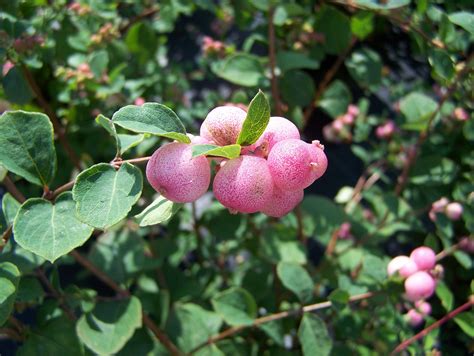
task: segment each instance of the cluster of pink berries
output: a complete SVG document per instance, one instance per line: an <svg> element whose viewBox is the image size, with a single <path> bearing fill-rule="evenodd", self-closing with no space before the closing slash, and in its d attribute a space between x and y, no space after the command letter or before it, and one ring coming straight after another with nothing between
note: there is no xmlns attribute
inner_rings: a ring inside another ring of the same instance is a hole
<svg viewBox="0 0 474 356"><path fill-rule="evenodd" d="M350 142L352 138L351 129L354 124L356 119L360 112L359 108L354 104L349 105L345 114L338 117L330 124L325 126L323 129L323 134L325 138L329 141L334 142L349 141Z"/></svg>
<svg viewBox="0 0 474 356"><path fill-rule="evenodd" d="M375 131L376 137L383 140L386 140L391 138L397 129L397 128L394 121L390 120L389 120L383 124L378 126Z"/></svg>
<svg viewBox="0 0 474 356"><path fill-rule="evenodd" d="M434 222L437 218L437 214L443 213L451 220L455 221L460 219L462 215L463 211L463 207L460 203L456 202L451 202L445 197L443 197L438 200L432 203L432 205L429 214L430 219Z"/></svg>
<svg viewBox="0 0 474 356"><path fill-rule="evenodd" d="M224 55L226 51L226 47L224 43L220 41L214 39L208 36L205 36L202 41L202 46L201 44L202 51L204 55L215 55L219 56Z"/></svg>
<svg viewBox="0 0 474 356"><path fill-rule="evenodd" d="M387 274L390 276L397 274L405 279L404 285L406 298L410 301L414 303L415 308L408 310L407 317L411 325L415 326L420 324L423 320L423 317L431 313L431 306L425 300L432 296L436 287L436 279L434 278L438 273L435 268L436 260L436 256L433 250L428 247L423 246L416 248L409 256L397 256L390 261L387 268Z"/></svg>
<svg viewBox="0 0 474 356"><path fill-rule="evenodd" d="M213 192L218 201L233 213L249 213L262 212L269 216L278 217L286 215L300 203L303 198L303 190L324 174L328 164L323 145L316 140L310 144L301 140L297 127L287 119L280 117L272 117L260 138L253 144L242 148L240 156L234 159L208 158L202 156L192 157L192 146L196 144L211 144L222 146L235 144L242 129L247 113L239 107L231 106L221 106L212 110L201 125L200 136L191 136L191 144L187 144L175 142L166 144L158 149L151 158L146 169L147 178L153 188L169 200L182 203L195 201L207 191L211 180L210 160L215 160L217 164L215 177L213 183Z"/></svg>

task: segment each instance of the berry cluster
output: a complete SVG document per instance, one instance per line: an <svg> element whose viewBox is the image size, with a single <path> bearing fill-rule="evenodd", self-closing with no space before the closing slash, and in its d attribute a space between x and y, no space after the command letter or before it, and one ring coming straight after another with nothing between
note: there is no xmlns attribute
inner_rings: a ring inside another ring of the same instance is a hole
<svg viewBox="0 0 474 356"><path fill-rule="evenodd" d="M444 213L449 219L454 221L460 219L462 215L463 211L463 207L460 203L456 202L450 202L445 196L434 202L433 201L429 214L430 218L433 222L437 220L437 214Z"/></svg>
<svg viewBox="0 0 474 356"><path fill-rule="evenodd" d="M423 317L431 313L431 306L425 300L432 296L436 287L436 281L435 276L439 276L438 265L435 269L436 260L436 256L433 250L428 247L423 246L416 248L409 256L397 256L390 261L387 267L387 274L390 276L397 274L404 279L405 295L408 300L414 303L414 307L407 312L407 317L411 325L416 326L423 322Z"/></svg>
<svg viewBox="0 0 474 356"><path fill-rule="evenodd" d="M338 117L330 124L325 126L323 129L323 134L326 140L338 143L343 141L346 142L351 142L352 138L352 133L351 131L356 119L360 113L359 108L354 104L349 105L345 114Z"/></svg>
<svg viewBox="0 0 474 356"><path fill-rule="evenodd" d="M218 201L234 213L249 213L262 212L269 216L280 217L290 213L303 198L303 190L324 174L328 164L323 145L316 140L310 144L301 140L297 127L287 119L280 117L272 117L260 138L253 144L242 148L240 156L234 159L208 158L202 156L192 157L192 144L212 144L220 146L235 144L242 129L247 113L239 107L231 106L221 106L212 110L201 125L200 136L191 136L191 144L187 144L175 142L166 144L158 149L151 158L146 169L147 178L153 188L169 200L182 203L195 201L207 191L211 179L210 160L214 160L217 164L213 187L214 194Z"/></svg>

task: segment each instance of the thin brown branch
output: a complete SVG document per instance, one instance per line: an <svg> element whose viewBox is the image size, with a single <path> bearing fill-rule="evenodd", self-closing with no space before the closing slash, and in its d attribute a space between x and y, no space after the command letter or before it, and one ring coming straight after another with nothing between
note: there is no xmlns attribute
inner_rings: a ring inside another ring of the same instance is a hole
<svg viewBox="0 0 474 356"><path fill-rule="evenodd" d="M198 346L189 353L193 354L205 347L215 343L221 340L238 333L243 330L250 327L255 327L265 323L286 318L292 316L296 316L305 313L328 308L333 305L330 301L323 302L304 306L303 308L276 313L256 319L251 325L237 326L228 328L217 335L210 338L205 342ZM371 292L360 294L349 297L349 302L354 302L370 298L375 294Z"/></svg>
<svg viewBox="0 0 474 356"><path fill-rule="evenodd" d="M22 342L23 341L23 337L15 330L10 328L0 328L0 336L3 335L10 339L18 342Z"/></svg>
<svg viewBox="0 0 474 356"><path fill-rule="evenodd" d="M303 119L303 127L306 127L313 113L317 106L322 95L338 71L345 59L352 49L358 40L354 36L351 40L349 45L338 57L331 68L326 72L317 90L310 106L308 106L304 112Z"/></svg>
<svg viewBox="0 0 474 356"><path fill-rule="evenodd" d="M436 261L438 262L443 259L449 256L455 252L460 248L460 243L457 243L443 250L439 253L436 256Z"/></svg>
<svg viewBox="0 0 474 356"><path fill-rule="evenodd" d="M159 11L159 7L155 7L155 8L146 9L141 13L136 16L131 18L128 22L119 28L120 34L122 35L126 34L129 29L136 23L144 19L155 15Z"/></svg>
<svg viewBox="0 0 474 356"><path fill-rule="evenodd" d="M69 253L75 260L110 288L118 294L122 296L131 296L130 292L122 287L85 257L75 250ZM182 354L173 342L169 338L154 322L150 317L143 312L142 318L145 325L157 338L170 353L170 354L174 356L178 356Z"/></svg>
<svg viewBox="0 0 474 356"><path fill-rule="evenodd" d="M36 275L50 294L56 299L57 299L61 308L64 311L67 318L73 321L78 320L72 309L68 305L66 301L64 296L58 291L56 289L51 283L41 268L36 269Z"/></svg>
<svg viewBox="0 0 474 356"><path fill-rule="evenodd" d="M469 309L473 306L474 302L474 297L471 295L469 301L457 308L447 314L442 318L421 331L412 337L404 341L400 344L392 351L391 356L399 353L405 349L411 344L424 337L430 332L435 329L439 327L444 323L450 320L462 312Z"/></svg>
<svg viewBox="0 0 474 356"><path fill-rule="evenodd" d="M404 189L408 181L409 175L411 168L415 163L422 145L425 142L429 135L430 130L435 118L440 112L445 102L449 100L454 93L461 79L471 70L470 63L474 57L474 55L471 55L466 62L464 67L457 75L452 84L441 98L435 111L429 117L426 127L419 135L416 143L413 149L409 151L408 157L401 174L399 177L398 182L395 188L395 195L400 196Z"/></svg>
<svg viewBox="0 0 474 356"><path fill-rule="evenodd" d="M4 232L1 237L0 244L0 252L2 252L4 247L5 247L8 242L9 238L11 237L12 231L12 226L10 225Z"/></svg>
<svg viewBox="0 0 474 356"><path fill-rule="evenodd" d="M51 199L55 199L57 196L64 192L69 190L74 186L75 180L73 180L59 187L52 192L52 194Z"/></svg>
<svg viewBox="0 0 474 356"><path fill-rule="evenodd" d="M70 145L68 139L67 139L65 130L53 109L45 98L41 90L34 77L26 65L21 64L21 69L25 77L39 104L47 115L48 115L52 123L55 132L61 144L75 167L80 170L82 169L80 161L78 157Z"/></svg>
<svg viewBox="0 0 474 356"><path fill-rule="evenodd" d="M27 200L26 199L23 194L19 191L14 182L10 179L8 175L7 174L2 182L2 183L10 194L17 200L21 203L22 203Z"/></svg>
<svg viewBox="0 0 474 356"><path fill-rule="evenodd" d="M274 8L270 7L269 11L268 22L268 29L269 51L270 74L271 78L271 87L272 95L275 105L275 111L277 116L282 116L282 108L279 91L278 84L278 80L276 76L275 70L276 66L276 48L275 31L273 22L274 12Z"/></svg>
<svg viewBox="0 0 474 356"><path fill-rule="evenodd" d="M144 163L148 162L151 158L151 156L145 156L147 157L142 157L131 159L126 160L116 159L111 162L111 165L118 167L125 163L138 164Z"/></svg>
<svg viewBox="0 0 474 356"><path fill-rule="evenodd" d="M294 211L297 219L297 236L299 241L303 243L306 243L306 237L304 233L303 214L302 209L300 203L295 209Z"/></svg>

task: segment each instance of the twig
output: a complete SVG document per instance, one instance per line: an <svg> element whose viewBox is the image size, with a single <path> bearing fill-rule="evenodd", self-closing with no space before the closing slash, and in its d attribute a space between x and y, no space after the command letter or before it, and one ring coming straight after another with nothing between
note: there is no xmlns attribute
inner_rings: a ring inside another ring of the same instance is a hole
<svg viewBox="0 0 474 356"><path fill-rule="evenodd" d="M77 318L72 309L68 306L66 301L63 295L58 292L51 283L41 268L36 269L36 274L42 283L49 292L54 298L58 300L60 306L63 310L68 318L73 321L77 320Z"/></svg>
<svg viewBox="0 0 474 356"><path fill-rule="evenodd" d="M55 112L50 105L43 95L40 88L29 69L23 64L21 64L21 69L24 75L38 102L45 112L49 117L53 125L54 130L57 134L60 142L72 162L77 169L82 170L79 158L78 157L70 145L65 133L65 130L57 116Z"/></svg>
<svg viewBox="0 0 474 356"><path fill-rule="evenodd" d="M436 261L438 262L446 257L450 255L459 249L460 245L460 243L457 243L453 245L441 251L441 252L436 255Z"/></svg>
<svg viewBox="0 0 474 356"><path fill-rule="evenodd" d="M114 166L118 167L125 163L129 163L136 164L144 163L148 162L151 158L151 156L147 156L145 157L141 157L132 159L124 160L119 159L113 160L110 164Z"/></svg>
<svg viewBox="0 0 474 356"><path fill-rule="evenodd" d="M395 354L399 353L405 349L411 344L427 335L431 331L439 327L444 323L455 317L457 315L467 309L471 308L474 303L474 299L471 295L469 301L452 311L447 314L442 318L421 331L412 337L404 341L400 344L392 351L391 355L395 355Z"/></svg>
<svg viewBox="0 0 474 356"><path fill-rule="evenodd" d="M303 119L303 128L307 125L311 116L313 112L317 106L320 99L326 88L329 84L338 71L347 56L350 52L357 41L357 40L354 36L351 40L349 45L338 57L331 68L326 72L318 88L310 106L308 106L304 112Z"/></svg>
<svg viewBox="0 0 474 356"><path fill-rule="evenodd" d="M286 318L292 316L300 315L308 312L312 312L323 309L331 307L333 305L329 300L324 302L318 303L305 306L301 309L291 310L273 314L256 319L251 325L237 326L228 328L217 335L210 338L205 342L201 344L192 350L189 354L193 354L205 347L235 334L247 328L251 327L255 327L265 323ZM355 295L349 298L349 302L353 302L362 300L367 299L373 296L375 294L373 292L363 293L364 294Z"/></svg>
<svg viewBox="0 0 474 356"><path fill-rule="evenodd" d="M5 247L8 242L9 239L12 233L12 225L10 225L4 232L1 237L0 244L0 252L2 252L4 247Z"/></svg>
<svg viewBox="0 0 474 356"><path fill-rule="evenodd" d="M275 71L276 65L276 55L275 36L274 23L273 25L274 8L270 6L268 20L269 54L270 72L271 78L271 88L273 99L275 103L275 111L277 116L282 116L282 111L278 83Z"/></svg>
<svg viewBox="0 0 474 356"><path fill-rule="evenodd" d="M303 243L307 242L306 241L306 237L304 233L303 222L303 215L301 205L299 204L295 209L294 211L297 219L297 236L299 241Z"/></svg>
<svg viewBox="0 0 474 356"><path fill-rule="evenodd" d="M147 9L138 15L132 18L124 25L119 28L120 35L124 35L128 30L131 26L145 18L150 17L154 15L159 11L158 7L154 8Z"/></svg>
<svg viewBox="0 0 474 356"><path fill-rule="evenodd" d="M471 70L470 65L471 60L474 58L474 55L471 55L465 63L465 67L461 70L453 81L453 84L449 87L447 91L440 100L436 109L430 116L425 129L421 131L419 135L416 143L413 149L409 152L407 160L399 177L398 182L395 188L395 195L400 196L406 185L408 181L409 175L411 168L415 163L420 149L422 145L428 137L432 124L434 120L437 115L441 110L444 103L451 98L455 91L459 83L461 78L465 75Z"/></svg>
<svg viewBox="0 0 474 356"><path fill-rule="evenodd" d="M90 272L118 294L122 296L130 296L130 292L127 290L121 287L111 278L105 273L97 267L90 261L75 250L70 252L70 255L80 264ZM177 356L182 354L176 346L160 328L155 324L153 320L144 313L142 314L143 322L147 327L158 339L167 349L172 356Z"/></svg>
<svg viewBox="0 0 474 356"><path fill-rule="evenodd" d="M23 337L15 330L10 328L0 328L0 335L4 335L11 339L15 341L21 342L23 341Z"/></svg>
<svg viewBox="0 0 474 356"><path fill-rule="evenodd" d="M21 203L22 203L27 200L26 199L23 194L19 191L14 182L10 179L8 175L7 175L2 182L2 183L11 195L17 200Z"/></svg>

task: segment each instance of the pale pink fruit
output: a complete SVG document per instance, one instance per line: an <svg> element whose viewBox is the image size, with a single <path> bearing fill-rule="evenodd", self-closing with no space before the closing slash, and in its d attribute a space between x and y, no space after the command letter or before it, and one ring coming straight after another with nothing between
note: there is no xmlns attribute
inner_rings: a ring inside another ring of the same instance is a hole
<svg viewBox="0 0 474 356"><path fill-rule="evenodd" d="M409 276L418 271L418 268L414 261L407 256L397 256L390 261L387 267L387 272L388 276L392 276L396 273L405 278Z"/></svg>
<svg viewBox="0 0 474 356"><path fill-rule="evenodd" d="M298 128L292 122L285 118L281 117L271 117L269 122L265 130L258 140L252 145L248 147L248 150L254 151L258 149L262 151L262 156L266 157L276 143L286 139L300 139L300 134Z"/></svg>
<svg viewBox="0 0 474 356"><path fill-rule="evenodd" d="M467 111L464 109L460 107L456 107L454 111L454 115L455 119L459 120L460 121L465 121L469 119L469 115Z"/></svg>
<svg viewBox="0 0 474 356"><path fill-rule="evenodd" d="M377 127L376 130L376 136L380 139L387 139L391 137L395 131L396 129L395 123L391 120L389 120L389 121L382 125Z"/></svg>
<svg viewBox="0 0 474 356"><path fill-rule="evenodd" d="M432 311L432 309L431 305L427 302L420 300L415 303L415 306L420 313L425 316L428 315L430 315Z"/></svg>
<svg viewBox="0 0 474 356"><path fill-rule="evenodd" d="M471 238L467 236L462 238L461 239L459 243L459 248L464 251L471 254L474 253L474 238Z"/></svg>
<svg viewBox="0 0 474 356"><path fill-rule="evenodd" d="M352 125L354 123L355 119L355 118L352 114L346 113L348 114L343 115L341 119L344 124L348 125Z"/></svg>
<svg viewBox="0 0 474 356"><path fill-rule="evenodd" d="M304 190L292 191L284 191L274 186L273 195L269 201L261 211L265 214L272 217L281 217L288 214L290 212L303 200L304 194Z"/></svg>
<svg viewBox="0 0 474 356"><path fill-rule="evenodd" d="M406 295L408 299L414 302L420 300L429 298L434 292L436 286L436 282L430 274L424 271L418 271L407 278L404 283Z"/></svg>
<svg viewBox="0 0 474 356"><path fill-rule="evenodd" d="M139 106L141 106L146 102L144 98L143 97L139 97L135 99L134 104L134 105Z"/></svg>
<svg viewBox="0 0 474 356"><path fill-rule="evenodd" d="M210 144L210 142L206 139L200 136L196 136L192 134L188 133L186 134L190 139L192 144L201 144L199 145L206 144Z"/></svg>
<svg viewBox="0 0 474 356"><path fill-rule="evenodd" d="M359 108L355 105L354 104L350 104L347 109L347 114L348 114L354 117L358 116L360 112Z"/></svg>
<svg viewBox="0 0 474 356"><path fill-rule="evenodd" d="M407 312L406 317L407 319L409 324L413 327L416 327L423 323L423 316L417 311L415 309L411 309Z"/></svg>
<svg viewBox="0 0 474 356"><path fill-rule="evenodd" d="M275 144L268 157L268 163L275 185L284 190L300 190L306 188L325 173L328 163L326 155L324 153L324 146L317 141L313 141L313 143L309 144L297 139L286 139Z"/></svg>
<svg viewBox="0 0 474 356"><path fill-rule="evenodd" d="M410 253L410 258L415 262L418 267L419 270L430 270L435 267L436 259L436 254L431 248L423 246L417 248Z"/></svg>
<svg viewBox="0 0 474 356"><path fill-rule="evenodd" d="M446 206L445 212L448 218L452 220L458 220L461 218L463 211L463 207L460 203L454 202L452 203L451 203Z"/></svg>
<svg viewBox="0 0 474 356"><path fill-rule="evenodd" d="M432 221L436 221L436 214L444 211L446 207L449 203L449 200L445 197L443 197L438 200L432 203L431 209L429 213L429 216Z"/></svg>
<svg viewBox="0 0 474 356"><path fill-rule="evenodd" d="M146 175L148 180L154 189L173 202L185 203L194 201L203 195L208 189L210 182L210 167L206 156L192 157L192 146L182 143L174 142L166 144L155 151L147 165L146 170Z"/></svg>
<svg viewBox="0 0 474 356"><path fill-rule="evenodd" d="M235 144L242 128L243 123L246 117L246 112L238 107L232 106L220 106L211 111L203 122L200 129L200 136L209 141L221 146Z"/></svg>
<svg viewBox="0 0 474 356"><path fill-rule="evenodd" d="M346 222L342 223L338 231L338 238L343 239L348 239L352 237L351 232L351 225L349 222Z"/></svg>
<svg viewBox="0 0 474 356"><path fill-rule="evenodd" d="M273 192L273 183L269 168L265 159L254 156L243 156L227 161L219 170L214 179L213 188L214 194L219 202L233 212L252 213L262 210L272 198Z"/></svg>
<svg viewBox="0 0 474 356"><path fill-rule="evenodd" d="M342 119L341 118L337 118L337 119L333 121L332 126L335 131L336 132L340 132L344 127L344 123Z"/></svg>

